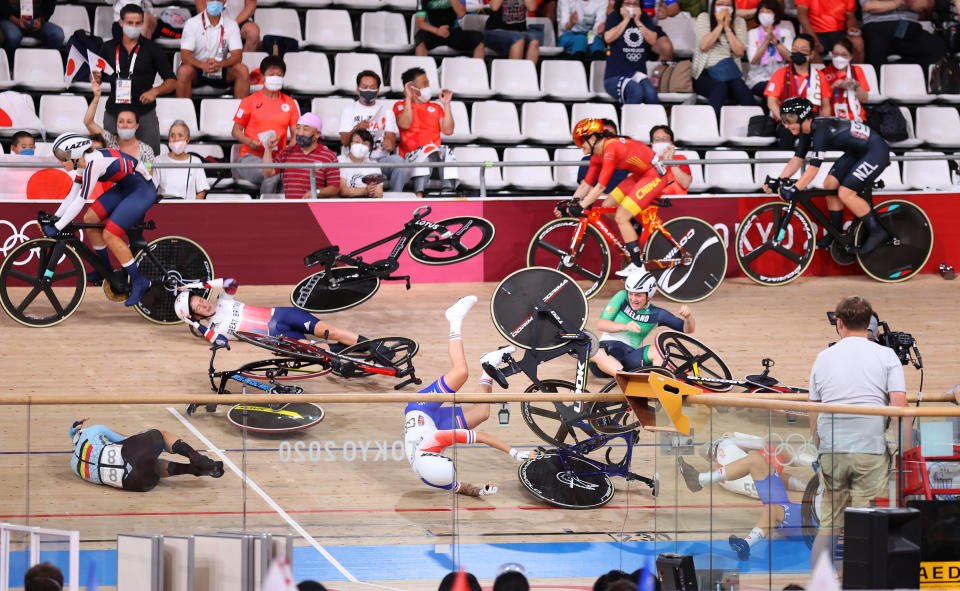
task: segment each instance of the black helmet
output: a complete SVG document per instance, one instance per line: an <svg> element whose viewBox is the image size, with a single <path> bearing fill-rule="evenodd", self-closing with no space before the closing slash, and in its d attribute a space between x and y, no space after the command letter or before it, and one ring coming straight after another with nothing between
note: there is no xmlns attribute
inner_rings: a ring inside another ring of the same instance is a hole
<svg viewBox="0 0 960 591"><path fill-rule="evenodd" d="M780 108L780 115L782 120L786 123L792 123L801 122L813 116L814 105L807 99L803 97L791 97L783 102ZM794 121L789 121L788 118L796 120Z"/></svg>

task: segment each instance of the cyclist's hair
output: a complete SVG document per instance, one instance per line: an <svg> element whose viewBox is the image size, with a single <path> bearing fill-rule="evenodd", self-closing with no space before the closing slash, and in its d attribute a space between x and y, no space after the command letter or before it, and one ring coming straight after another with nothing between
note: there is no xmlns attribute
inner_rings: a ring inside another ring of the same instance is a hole
<svg viewBox="0 0 960 591"><path fill-rule="evenodd" d="M413 67L403 72L401 77L401 81L403 85L414 81L418 76L422 75L426 75L426 71L422 68L418 67Z"/></svg>
<svg viewBox="0 0 960 591"><path fill-rule="evenodd" d="M525 576L521 572L513 571L506 571L497 576L493 584L493 591L529 591L530 587L529 582Z"/></svg>
<svg viewBox="0 0 960 591"><path fill-rule="evenodd" d="M452 588L458 574L457 572L450 572L443 578L438 586L438 591L450 591ZM483 591L476 577L470 572L465 573L468 587L469 587L470 591Z"/></svg>
<svg viewBox="0 0 960 591"><path fill-rule="evenodd" d="M810 35L805 33L801 33L796 36L794 41L801 40L806 41L812 51L815 45L814 38Z"/></svg>
<svg viewBox="0 0 960 591"><path fill-rule="evenodd" d="M286 72L286 66L282 57L273 55L268 55L261 60L260 65L260 71L262 75L265 75L266 70L271 67L277 67L281 69L284 76Z"/></svg>
<svg viewBox="0 0 960 591"><path fill-rule="evenodd" d="M181 119L177 119L171 123L168 133L173 130L174 127L181 126L185 129L186 133L188 139L191 138L191 134L190 129L188 125L185 121Z"/></svg>
<svg viewBox="0 0 960 591"><path fill-rule="evenodd" d="M122 21L126 15L131 13L140 15L142 18L144 15L144 11L142 7L136 4L126 4L120 11L120 20Z"/></svg>
<svg viewBox="0 0 960 591"><path fill-rule="evenodd" d="M363 142L368 144L372 147L374 143L374 139L372 135L368 130L362 129L354 129L351 133L347 143L348 146L353 143L352 141L354 136L358 136Z"/></svg>
<svg viewBox="0 0 960 591"><path fill-rule="evenodd" d="M131 109L121 109L117 114L117 119L119 119L119 116L123 113L131 113L133 116L135 123L139 124L140 123L140 119L138 114L137 114L135 110Z"/></svg>
<svg viewBox="0 0 960 591"><path fill-rule="evenodd" d="M375 79L378 89L382 83L381 77L375 71L367 69L369 70L364 70L358 73L356 79L356 83L359 87L361 80L365 77L371 77Z"/></svg>
<svg viewBox="0 0 960 591"><path fill-rule="evenodd" d="M98 143L102 146L106 147L106 140L102 134L97 133L95 134L90 134L89 138L93 142Z"/></svg>
<svg viewBox="0 0 960 591"><path fill-rule="evenodd" d="M783 19L783 12L779 0L760 0L757 6L757 11L764 8L770 10L774 13L774 25L778 24Z"/></svg>
<svg viewBox="0 0 960 591"><path fill-rule="evenodd" d="M866 330L873 315L873 310L869 302L864 298L857 296L849 296L841 300L838 304L835 310L835 314L838 319L843 321L845 327L849 330Z"/></svg>
<svg viewBox="0 0 960 591"><path fill-rule="evenodd" d="M613 130L613 134L616 135L618 131L617 125L615 121L605 118L600 120L605 128L610 128Z"/></svg>
<svg viewBox="0 0 960 591"><path fill-rule="evenodd" d="M844 37L837 40L833 45L834 47L838 45L842 46L849 52L853 55L853 47L852 43L848 39Z"/></svg>
<svg viewBox="0 0 960 591"><path fill-rule="evenodd" d="M35 139L35 137L30 133L26 131L18 131L12 136L11 141L11 145L16 145L21 139L26 138Z"/></svg>
<svg viewBox="0 0 960 591"><path fill-rule="evenodd" d="M656 125L650 129L650 141L653 142L654 133L658 131L663 131L669 135L672 143L675 139L674 133L671 128L667 125Z"/></svg>
<svg viewBox="0 0 960 591"><path fill-rule="evenodd" d="M48 562L44 562L33 566L24 574L24 591L60 591L63 587L63 575L59 568Z"/></svg>

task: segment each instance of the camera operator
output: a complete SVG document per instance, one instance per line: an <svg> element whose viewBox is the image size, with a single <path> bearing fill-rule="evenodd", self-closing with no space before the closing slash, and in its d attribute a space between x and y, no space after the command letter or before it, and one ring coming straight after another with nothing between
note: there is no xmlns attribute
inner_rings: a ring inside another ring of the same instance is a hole
<svg viewBox="0 0 960 591"><path fill-rule="evenodd" d="M834 535L843 527L843 512L846 505L863 507L887 490L890 461L885 432L886 416L810 413L810 421L814 442L819 448L823 497L820 528L812 549L811 562L815 565L820 553L833 548ZM900 359L892 349L871 341L867 337L873 311L866 299L854 296L842 299L835 309L837 331L841 338L839 342L819 353L811 371L808 399L813 402L870 406L906 406L905 379ZM910 425L906 423L904 431L906 440L910 435Z"/></svg>

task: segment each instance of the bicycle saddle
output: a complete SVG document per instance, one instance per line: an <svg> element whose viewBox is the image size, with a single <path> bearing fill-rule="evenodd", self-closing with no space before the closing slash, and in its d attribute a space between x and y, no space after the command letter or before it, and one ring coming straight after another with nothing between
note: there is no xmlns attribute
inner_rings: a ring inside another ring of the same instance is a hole
<svg viewBox="0 0 960 591"><path fill-rule="evenodd" d="M771 387L779 384L779 380L764 373L764 374L747 375L745 378L746 381L754 385L765 387Z"/></svg>

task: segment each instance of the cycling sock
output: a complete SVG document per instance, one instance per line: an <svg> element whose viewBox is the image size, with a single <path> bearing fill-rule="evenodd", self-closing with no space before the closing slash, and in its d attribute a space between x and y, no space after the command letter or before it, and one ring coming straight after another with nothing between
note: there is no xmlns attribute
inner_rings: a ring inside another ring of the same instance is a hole
<svg viewBox="0 0 960 591"><path fill-rule="evenodd" d="M450 339L461 338L462 326L463 319L472 307L477 301L477 296L470 295L461 298L453 305L445 311L445 316L450 324Z"/></svg>
<svg viewBox="0 0 960 591"><path fill-rule="evenodd" d="M755 526L746 537L745 539L749 546L753 547L755 545L760 542L765 538L765 534L763 530L759 527Z"/></svg>
<svg viewBox="0 0 960 591"><path fill-rule="evenodd" d="M99 259L105 263L108 268L112 268L109 252L106 246L102 245L103 246L93 246L94 250Z"/></svg>
<svg viewBox="0 0 960 591"><path fill-rule="evenodd" d="M630 255L632 263L638 266L642 266L643 261L642 257L642 253L637 240L629 242L628 241L625 245Z"/></svg>
<svg viewBox="0 0 960 591"><path fill-rule="evenodd" d="M843 227L843 210L836 211L830 210L829 212L830 222L833 227L839 231L842 231Z"/></svg>
<svg viewBox="0 0 960 591"><path fill-rule="evenodd" d="M206 458L181 439L178 439L171 447L172 453L186 457L193 463L196 463Z"/></svg>
<svg viewBox="0 0 960 591"><path fill-rule="evenodd" d="M168 462L167 467L167 472L169 476L174 476L186 474L191 474L197 476L203 475L206 471L199 466L192 464L186 464L175 462Z"/></svg>
<svg viewBox="0 0 960 591"><path fill-rule="evenodd" d="M726 474L725 467L720 467L719 469L712 472L699 473L699 481L702 487L710 484L720 482L726 480Z"/></svg>

